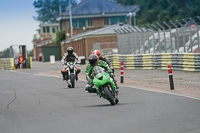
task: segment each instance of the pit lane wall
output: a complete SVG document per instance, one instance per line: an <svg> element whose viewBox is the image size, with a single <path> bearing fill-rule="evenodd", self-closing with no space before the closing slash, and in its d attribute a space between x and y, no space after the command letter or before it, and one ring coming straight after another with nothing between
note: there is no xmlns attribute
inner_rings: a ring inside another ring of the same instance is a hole
<svg viewBox="0 0 200 133"><path fill-rule="evenodd" d="M176 53L178 54L172 53L163 53L159 54L140 54L136 55L130 54L124 55L120 54L106 55L105 56L109 61L113 63L113 67L116 68L120 68L121 61L122 62L124 62L124 68L127 69L168 69L168 64L170 64L172 65L172 69L178 70L189 71L200 71L200 53L182 53L184 54Z"/></svg>
<svg viewBox="0 0 200 133"><path fill-rule="evenodd" d="M14 62L14 58L0 58L0 71L1 69L6 70L14 70L15 69L15 65L16 65ZM23 68L32 68L32 57L30 57L30 58L26 60L27 61L23 63Z"/></svg>

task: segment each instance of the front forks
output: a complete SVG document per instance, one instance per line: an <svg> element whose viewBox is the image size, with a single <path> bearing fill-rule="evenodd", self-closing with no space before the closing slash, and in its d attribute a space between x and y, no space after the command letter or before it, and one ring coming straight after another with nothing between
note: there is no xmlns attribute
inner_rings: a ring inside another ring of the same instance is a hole
<svg viewBox="0 0 200 133"><path fill-rule="evenodd" d="M112 83L110 86L110 83L107 83L107 86L110 91L111 91L115 98L116 97L118 96L118 93L115 88L113 89L111 88L115 87L115 86L114 82L112 86ZM101 97L105 98L103 92L104 94L103 90L103 86L95 86L97 89L97 93L100 97L101 99Z"/></svg>

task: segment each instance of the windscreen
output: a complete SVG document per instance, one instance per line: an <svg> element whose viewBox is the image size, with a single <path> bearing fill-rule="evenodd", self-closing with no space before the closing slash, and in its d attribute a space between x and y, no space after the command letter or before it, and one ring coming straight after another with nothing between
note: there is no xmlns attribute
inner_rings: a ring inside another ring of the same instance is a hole
<svg viewBox="0 0 200 133"><path fill-rule="evenodd" d="M104 71L104 69L103 68L99 66L95 66L92 71L92 75L95 77L99 74L103 73Z"/></svg>

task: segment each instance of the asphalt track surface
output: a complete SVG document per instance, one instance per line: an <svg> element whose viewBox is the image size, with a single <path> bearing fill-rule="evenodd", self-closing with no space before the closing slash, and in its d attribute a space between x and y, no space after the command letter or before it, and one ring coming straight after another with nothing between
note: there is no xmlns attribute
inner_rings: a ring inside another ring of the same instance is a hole
<svg viewBox="0 0 200 133"><path fill-rule="evenodd" d="M60 69L56 65L45 63L34 63L34 68L32 69L11 71L5 70L0 70L0 133L103 133L101 132L110 133L200 133L200 100L179 96L161 93L151 92L129 87L120 87L119 97L120 103L115 106L111 106L107 100L100 98L95 94L89 94L84 92L85 81L80 81L76 82L76 89L68 88L65 82L60 78L36 75L40 72Z"/></svg>

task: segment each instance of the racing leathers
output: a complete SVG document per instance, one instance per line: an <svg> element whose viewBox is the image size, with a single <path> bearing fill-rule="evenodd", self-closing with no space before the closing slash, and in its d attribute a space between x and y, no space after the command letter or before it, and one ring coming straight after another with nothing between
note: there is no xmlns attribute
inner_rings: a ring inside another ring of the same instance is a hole
<svg viewBox="0 0 200 133"><path fill-rule="evenodd" d="M98 59L101 60L107 63L110 68L113 72L114 75L114 67L113 69L112 64L104 57L102 56Z"/></svg>
<svg viewBox="0 0 200 133"><path fill-rule="evenodd" d="M74 52L71 54L65 53L62 60L61 61L63 65L66 65L68 61L69 62L77 62L78 61L78 57L76 53ZM63 68L61 72L63 76L63 80L68 80L69 78L67 72L65 70L65 66L63 66ZM76 72L76 80L78 80L78 74L80 73L80 69L77 69Z"/></svg>
<svg viewBox="0 0 200 133"><path fill-rule="evenodd" d="M67 61L68 62L73 62L78 61L78 55L74 52L71 54L65 53L63 57L63 58L66 64Z"/></svg>
<svg viewBox="0 0 200 133"><path fill-rule="evenodd" d="M107 59L102 56L98 59L101 60L102 60L107 63L110 68L111 65Z"/></svg>
<svg viewBox="0 0 200 133"><path fill-rule="evenodd" d="M92 93L96 93L96 89L91 87L93 87L92 81L93 83L93 78L94 78L92 74L93 67L89 64L88 65L85 72L86 72L86 78L88 82L86 85L85 90L87 92ZM97 65L103 68L110 74L111 78L113 78L113 80L115 83L117 90L118 88L115 78L114 80L114 77L113 72L105 61L101 60L98 60Z"/></svg>

